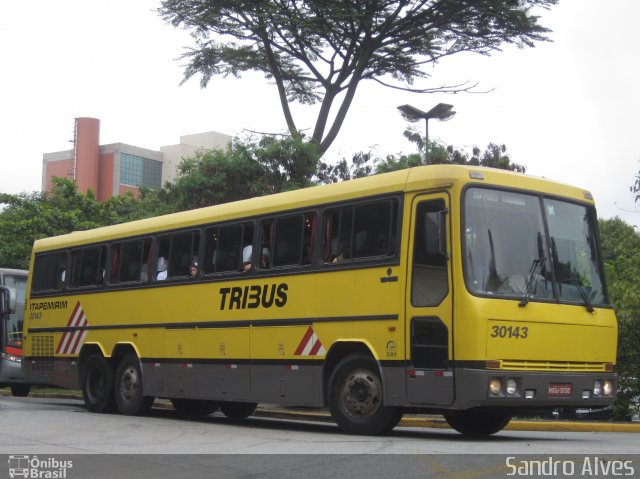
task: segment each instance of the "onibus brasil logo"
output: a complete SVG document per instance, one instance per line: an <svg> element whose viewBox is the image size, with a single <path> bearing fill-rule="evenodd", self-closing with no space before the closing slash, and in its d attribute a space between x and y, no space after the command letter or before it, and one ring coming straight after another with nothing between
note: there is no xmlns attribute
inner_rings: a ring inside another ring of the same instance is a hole
<svg viewBox="0 0 640 479"><path fill-rule="evenodd" d="M18 455L9 455L8 461L9 475L10 478L20 477L36 479L67 479L67 470L73 467L72 460L61 460L49 457L45 458L38 458L38 456Z"/></svg>

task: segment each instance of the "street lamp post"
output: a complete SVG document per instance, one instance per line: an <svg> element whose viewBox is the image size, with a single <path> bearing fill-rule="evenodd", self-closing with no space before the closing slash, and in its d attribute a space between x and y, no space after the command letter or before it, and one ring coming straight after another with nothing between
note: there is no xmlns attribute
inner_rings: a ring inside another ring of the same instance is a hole
<svg viewBox="0 0 640 479"><path fill-rule="evenodd" d="M429 164L429 136L428 123L430 119L437 119L443 121L451 119L457 113L451 109L453 109L453 105L441 103L439 103L429 111L425 112L417 108L407 104L398 107L403 117L408 121L415 122L424 119L425 123L426 142L425 145L425 164Z"/></svg>

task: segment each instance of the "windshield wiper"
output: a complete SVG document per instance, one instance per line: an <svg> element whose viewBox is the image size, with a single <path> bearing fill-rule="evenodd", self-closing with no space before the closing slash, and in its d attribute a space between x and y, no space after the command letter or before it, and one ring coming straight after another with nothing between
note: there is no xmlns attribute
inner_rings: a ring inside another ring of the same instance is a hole
<svg viewBox="0 0 640 479"><path fill-rule="evenodd" d="M594 310L593 304L592 303L587 292L582 284L579 280L575 280L571 281L576 287L580 295L584 302L586 308L588 312L592 313Z"/></svg>
<svg viewBox="0 0 640 479"><path fill-rule="evenodd" d="M538 284L536 276L539 269L541 269L546 257L542 256L533 260L533 261L525 283L525 289L524 294L519 302L519 306L523 307L527 305L529 301L534 289L534 285Z"/></svg>

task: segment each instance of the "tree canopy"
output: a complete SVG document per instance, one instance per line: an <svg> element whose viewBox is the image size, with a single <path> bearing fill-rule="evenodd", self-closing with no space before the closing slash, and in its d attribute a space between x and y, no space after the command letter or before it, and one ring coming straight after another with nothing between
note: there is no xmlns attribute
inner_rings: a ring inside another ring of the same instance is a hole
<svg viewBox="0 0 640 479"><path fill-rule="evenodd" d="M105 202L98 202L91 190L87 194L78 193L76 183L70 179L54 178L52 192L43 192L23 193L18 195L4 194L0 193L0 205L4 206L0 211L0 266L27 269L33 243L37 239L64 234L74 231L89 229L168 212L161 207L155 200L135 199L130 195L114 197Z"/></svg>
<svg viewBox="0 0 640 479"><path fill-rule="evenodd" d="M174 205L177 210L197 208L310 186L319 160L315 148L309 143L293 137L278 138L265 136L257 140L252 138L236 139L224 150L219 149L199 151L194 157L183 159L178 168L178 174L174 183L167 183L157 195L161 198L161 203Z"/></svg>
<svg viewBox="0 0 640 479"><path fill-rule="evenodd" d="M427 146L426 138L414 130L410 128L404 132L404 136L416 147L417 152L406 154L394 155L390 154L383 158L379 158L370 153L361 152L354 154L350 165L345 158L332 165L320 161L315 180L316 183L328 183L347 180L356 178L430 164L452 164L491 167L525 173L526 166L513 162L504 144L489 143L484 151L474 145L470 154L451 145L446 145L436 141L430 141Z"/></svg>
<svg viewBox="0 0 640 479"><path fill-rule="evenodd" d="M468 83L430 87L416 85L416 81L430 78L428 67L449 56L462 52L489 54L508 44L531 47L535 42L547 40L548 30L538 23L539 17L531 13L534 7L550 8L558 0L274 0L162 0L159 13L167 22L191 31L195 44L184 56L186 60L185 81L197 74L201 75L201 85L205 88L213 76L238 76L247 71L258 71L275 83L288 130L293 136L300 135L289 103L320 104L311 138L321 156L337 137L361 80L372 80L389 87L422 93L441 91L453 92L469 89Z"/></svg>

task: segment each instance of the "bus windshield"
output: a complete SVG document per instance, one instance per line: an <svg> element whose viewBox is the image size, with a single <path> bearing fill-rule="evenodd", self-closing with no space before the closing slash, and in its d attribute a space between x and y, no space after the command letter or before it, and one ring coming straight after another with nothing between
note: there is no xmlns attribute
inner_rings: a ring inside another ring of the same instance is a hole
<svg viewBox="0 0 640 479"><path fill-rule="evenodd" d="M593 208L574 203L528 194L474 187L466 191L464 206L464 256L465 280L468 288L473 294L486 295L499 295L519 298L523 307L530 300L558 300L562 302L577 302L583 304L590 310L596 305L608 304L596 239L596 215Z"/></svg>
<svg viewBox="0 0 640 479"><path fill-rule="evenodd" d="M22 344L24 309L27 277L22 275L16 275L5 273L3 276L3 285L16 290L16 309L15 313L10 315L6 328L7 336L5 346L9 346L21 348Z"/></svg>

